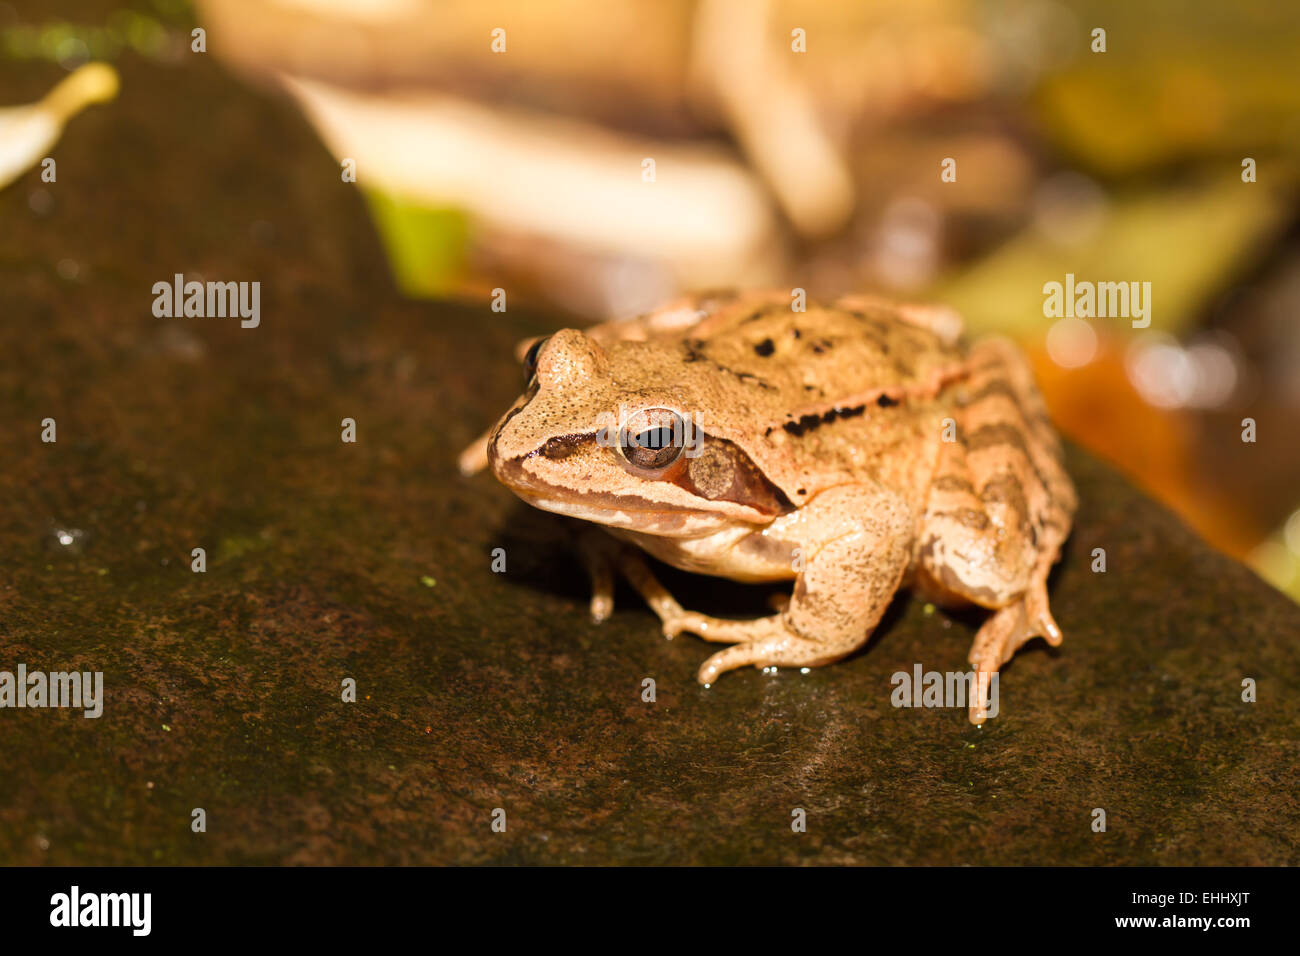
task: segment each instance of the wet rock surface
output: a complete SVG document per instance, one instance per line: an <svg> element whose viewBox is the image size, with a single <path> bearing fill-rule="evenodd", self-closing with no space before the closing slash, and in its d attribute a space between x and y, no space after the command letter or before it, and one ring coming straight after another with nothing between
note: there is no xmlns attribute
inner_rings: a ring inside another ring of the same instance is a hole
<svg viewBox="0 0 1300 956"><path fill-rule="evenodd" d="M104 716L57 710L0 710L0 863L970 863L1270 864L1299 862L1300 609L1232 561L1213 552L1109 468L1075 452L1068 461L1081 493L1080 520L1053 582L1053 609L1067 636L1059 651L1036 642L1003 670L1000 716L977 730L962 710L893 708L890 676L901 670L962 670L978 616L953 619L901 597L864 653L812 673L736 671L705 691L693 677L710 646L688 636L665 642L651 613L627 590L612 620L598 627L586 619L586 581L561 522L522 506L489 478L461 479L454 455L508 406L520 387L512 343L551 324L515 309L404 302L395 292L360 196L295 112L273 95L243 86L202 57L174 69L126 61L120 100L76 119L57 148L58 183L29 174L0 195L0 407L0 669L104 671ZM188 278L262 282L261 326L243 330L235 318L155 319L151 287L180 271ZM685 605L719 614L761 614L766 591L664 571ZM13 102L35 99L55 77L5 62L0 74ZM57 444L40 442L42 419L57 420ZM1258 703L1242 703L1242 679L1258 681ZM339 440L344 417L357 421L356 444ZM195 547L207 550L206 573L189 570ZM791 832L793 809L807 811L807 833ZM356 679L357 702L341 702L343 679ZM1091 571L1093 548L1106 549L1106 573ZM491 831L493 808L506 810L507 832ZM193 809L206 810L207 832L191 832ZM506 549L506 573L490 570L495 547ZM1093 808L1106 810L1107 832L1092 832ZM641 700L645 677L657 681L657 702Z"/></svg>

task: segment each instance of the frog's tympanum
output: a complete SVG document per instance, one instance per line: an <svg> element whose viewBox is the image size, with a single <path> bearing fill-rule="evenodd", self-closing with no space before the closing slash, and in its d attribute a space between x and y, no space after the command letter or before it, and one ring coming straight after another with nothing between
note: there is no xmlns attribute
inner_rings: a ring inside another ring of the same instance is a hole
<svg viewBox="0 0 1300 956"><path fill-rule="evenodd" d="M864 645L898 588L911 585L943 607L972 603L992 611L976 635L969 657L978 678L969 717L984 721L991 675L1033 636L1058 645L1063 637L1049 610L1046 580L1070 528L1076 496L1026 361L1013 344L999 338L960 343L960 321L950 312L856 296L794 312L786 294L697 295L636 319L560 331L531 345L525 357L527 389L484 440L465 452L466 471L486 462L497 478L523 500L539 508L598 524L611 535L679 568L749 582L794 581L793 592L772 616L733 621L685 610L659 584L637 552L602 535L585 547L594 580L593 615L602 620L612 609L613 568L623 572L661 618L666 636L687 632L730 646L707 658L697 676L706 686L738 666L813 667L837 661Z"/></svg>

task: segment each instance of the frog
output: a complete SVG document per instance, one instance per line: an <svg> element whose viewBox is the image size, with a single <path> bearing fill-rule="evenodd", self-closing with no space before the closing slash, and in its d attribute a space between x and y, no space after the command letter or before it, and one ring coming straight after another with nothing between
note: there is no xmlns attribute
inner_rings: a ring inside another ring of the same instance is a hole
<svg viewBox="0 0 1300 956"><path fill-rule="evenodd" d="M1078 499L1028 358L1011 340L994 335L968 341L961 318L949 308L857 293L801 307L787 292L732 291L685 295L643 315L555 333L522 344L526 389L490 430L461 455L466 475L484 468L526 504L582 522L580 550L592 578L591 616L600 622L612 613L615 578L621 573L656 613L669 640L685 632L721 645L698 669L697 680L706 688L737 667L812 669L843 660L866 644L898 591L910 588L944 610L973 606L988 610L968 654L974 677L967 716L976 726L987 720L993 676L1027 643L1038 636L1058 647L1064 637L1049 608L1048 577L1070 533ZM645 555L686 571L760 585L782 584L768 615L741 621L684 609L655 576Z"/></svg>

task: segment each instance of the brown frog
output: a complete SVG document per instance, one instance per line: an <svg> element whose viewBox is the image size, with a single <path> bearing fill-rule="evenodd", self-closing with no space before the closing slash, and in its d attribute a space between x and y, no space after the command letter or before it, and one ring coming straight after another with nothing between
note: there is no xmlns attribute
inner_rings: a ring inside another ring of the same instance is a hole
<svg viewBox="0 0 1300 956"><path fill-rule="evenodd" d="M636 551L587 539L585 549L594 581L593 616L601 620L612 611L613 568L623 572L661 618L666 636L687 632L730 646L705 660L697 677L705 686L740 665L810 667L838 661L865 643L899 587L913 585L942 606L975 604L993 611L976 635L969 659L978 677L969 710L972 723L986 719L990 676L1035 635L1056 646L1063 637L1049 610L1046 581L1069 530L1077 499L1025 357L1010 342L990 337L968 347L959 340L961 322L951 311L857 296L795 312L784 292L691 296L640 318L563 331L532 343L525 358L528 389L488 435L462 456L465 472L487 464L502 483L535 507L588 521L677 568L749 582L794 581L793 592L774 615L741 622L684 610L662 586Z"/></svg>

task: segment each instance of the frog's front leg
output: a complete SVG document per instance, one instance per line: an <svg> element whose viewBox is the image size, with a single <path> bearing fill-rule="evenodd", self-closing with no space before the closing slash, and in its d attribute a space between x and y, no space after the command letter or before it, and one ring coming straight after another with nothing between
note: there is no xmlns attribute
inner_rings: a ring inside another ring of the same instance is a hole
<svg viewBox="0 0 1300 956"><path fill-rule="evenodd" d="M689 611L665 620L665 634L690 632L708 640L736 643L709 658L698 671L698 681L708 686L724 672L742 666L818 666L839 660L864 644L885 611L906 570L912 541L913 513L900 497L875 486L853 485L827 490L800 509L785 533L800 544L800 565L791 601L780 614L748 621L726 620Z"/></svg>
<svg viewBox="0 0 1300 956"><path fill-rule="evenodd" d="M706 622L715 621L725 624L744 623L711 618L686 611L658 579L639 550L614 538L598 528L584 527L577 533L576 545L592 583L590 614L594 623L603 623L613 612L615 573L621 574L663 622L665 636L671 639L677 634L690 629L682 623L688 621ZM709 640L732 642L746 640L743 636L729 636L713 631L702 635ZM782 609L789 604L787 599L772 602Z"/></svg>
<svg viewBox="0 0 1300 956"><path fill-rule="evenodd" d="M667 621L679 617L684 613L682 607L654 575L645 559L634 548L615 539L600 529L584 526L578 533L576 542L578 551L591 579L592 589L590 612L593 622L602 623L609 618L614 606L614 572L620 572L662 620Z"/></svg>

